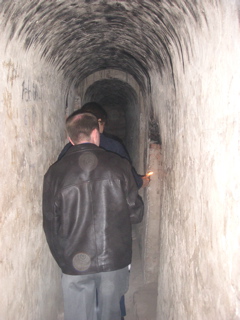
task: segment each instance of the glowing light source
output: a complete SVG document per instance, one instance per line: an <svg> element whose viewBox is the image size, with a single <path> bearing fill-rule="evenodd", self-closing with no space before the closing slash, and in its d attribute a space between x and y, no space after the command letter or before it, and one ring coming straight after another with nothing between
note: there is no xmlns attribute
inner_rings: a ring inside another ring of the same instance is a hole
<svg viewBox="0 0 240 320"><path fill-rule="evenodd" d="M150 172L147 172L146 176L151 176L153 173L153 171L148 171Z"/></svg>

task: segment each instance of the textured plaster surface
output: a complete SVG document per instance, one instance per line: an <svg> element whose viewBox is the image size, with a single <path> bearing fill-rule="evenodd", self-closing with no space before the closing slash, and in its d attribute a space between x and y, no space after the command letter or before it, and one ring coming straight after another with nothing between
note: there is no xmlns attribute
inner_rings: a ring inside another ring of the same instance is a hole
<svg viewBox="0 0 240 320"><path fill-rule="evenodd" d="M235 11L229 6L218 8L206 5L205 12L209 13L209 27L203 24L201 30L191 25L191 37L192 53L187 64L182 68L177 56L173 54L176 95L174 100L173 88L169 87L168 73L161 78L153 75L155 85L153 91L155 113L159 120L161 130L164 170L163 191L161 202L160 245L158 303L158 319L189 319L195 320L212 319L233 320L240 319L240 287L239 258L240 246L239 185L240 181L239 168L239 83L240 77L239 42L239 22ZM164 88L169 88L160 93L158 83Z"/></svg>
<svg viewBox="0 0 240 320"><path fill-rule="evenodd" d="M155 144L151 143L149 146L149 156L148 165L149 171L153 171L153 175L150 178L150 183L147 189L147 209L144 217L145 229L145 234L143 238L143 249L144 247L143 258L144 282L146 283L157 282L158 278L159 254L159 245L160 239L159 235L160 217L159 210L160 206L161 192L161 178L162 174L161 165L161 149L159 144Z"/></svg>
<svg viewBox="0 0 240 320"><path fill-rule="evenodd" d="M7 320L23 319L28 320L56 320L62 309L59 269L50 254L42 228L41 198L43 175L50 164L54 161L64 142L64 124L65 116L62 77L48 64L40 60L37 53L33 51L26 53L19 43L9 45L7 50L3 51L5 38L1 37L0 60L1 79L0 88L0 109L1 145L0 172L1 179L0 190L0 205L1 209L0 232L1 236L0 249L0 280L1 284L0 303L0 320Z"/></svg>

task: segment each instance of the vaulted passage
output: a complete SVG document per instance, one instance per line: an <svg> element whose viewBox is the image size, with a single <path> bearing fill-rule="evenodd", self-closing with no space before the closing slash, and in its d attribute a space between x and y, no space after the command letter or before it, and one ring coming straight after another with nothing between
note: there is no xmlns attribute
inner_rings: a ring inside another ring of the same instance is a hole
<svg viewBox="0 0 240 320"><path fill-rule="evenodd" d="M151 169L154 173L150 187L140 191L145 203L145 219L134 231L134 242L139 253L139 266L143 271L142 288L150 288L157 305L155 318L160 320L177 319L199 320L209 319L240 320L240 217L239 213L240 151L239 137L240 75L240 63L239 0L233 0L72 0L5 0L0 2L0 68L1 72L0 93L0 120L2 155L0 159L0 199L1 213L0 276L1 280L0 307L0 319L53 320L62 319L62 301L59 270L49 251L42 228L41 196L43 176L50 164L54 162L66 141L65 117L85 102L96 101L103 105L109 116L107 131L119 136L126 145L136 169L142 174ZM143 320L141 289L134 296L134 318L125 320Z"/></svg>
<svg viewBox="0 0 240 320"><path fill-rule="evenodd" d="M105 131L120 138L125 144L127 148L134 158L139 158L139 143L140 127L139 129L141 109L138 94L139 96L139 89L137 83L134 83L135 87L128 83L126 80L124 81L115 78L113 79L107 79L95 81L92 85L88 86L83 99L83 104L87 102L95 101L101 104L108 114L108 122L107 120ZM79 87L80 96L82 92Z"/></svg>

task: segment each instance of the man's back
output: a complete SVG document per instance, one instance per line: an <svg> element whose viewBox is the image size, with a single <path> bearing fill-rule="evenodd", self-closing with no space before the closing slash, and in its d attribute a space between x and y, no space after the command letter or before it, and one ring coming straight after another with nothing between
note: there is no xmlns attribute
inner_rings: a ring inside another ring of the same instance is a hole
<svg viewBox="0 0 240 320"><path fill-rule="evenodd" d="M44 228L50 248L54 257L64 273L75 275L117 270L126 267L131 261L131 223L137 223L142 220L143 206L141 199L137 194L137 188L131 172L131 167L128 161L112 153L103 150L95 145L87 143L71 147L63 158L50 168L45 177L43 202L44 210ZM55 194L49 197L49 190Z"/></svg>
<svg viewBox="0 0 240 320"><path fill-rule="evenodd" d="M143 203L137 193L137 187L134 180L129 162L115 154L105 151L98 147L100 143L99 126L99 120L92 114L87 112L83 113L74 112L66 119L66 127L69 140L73 146L67 152L64 157L50 167L44 178L43 195L43 226L49 246L53 256L62 270L62 283L64 302L64 315L65 319L97 320L95 319L110 320L121 318L120 299L127 291L129 280L128 264L131 260L131 223L137 223L142 220L143 212Z"/></svg>
<svg viewBox="0 0 240 320"><path fill-rule="evenodd" d="M120 157L127 159L131 164L131 160L127 151L123 145L118 141L102 133L101 135L100 133L100 147L107 151L109 151L119 155ZM139 190L142 187L143 183L141 176L136 171L134 167L132 165L132 173L134 177L134 178ZM58 157L59 161L67 152L72 146L72 145L69 141L64 147Z"/></svg>

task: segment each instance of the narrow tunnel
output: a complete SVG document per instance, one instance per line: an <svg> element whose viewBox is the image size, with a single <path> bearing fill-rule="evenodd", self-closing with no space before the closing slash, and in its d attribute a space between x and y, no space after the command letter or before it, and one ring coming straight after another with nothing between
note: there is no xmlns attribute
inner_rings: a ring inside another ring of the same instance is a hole
<svg viewBox="0 0 240 320"><path fill-rule="evenodd" d="M1 287L0 320L61 320L63 316L60 272L49 251L42 227L42 180L47 168L54 162L66 142L65 123L66 116L86 102L95 101L103 105L109 115L106 131L119 137L127 147L134 165L141 175L151 168L154 172L150 186L140 192L145 204L145 214L143 222L135 228L135 248L139 253L139 263L143 272L142 286L136 292L129 290L134 297L133 318L126 316L126 320L211 319L240 320L240 206L239 181L240 131L239 122L240 88L240 41L239 22L240 2L236 0L204 0L200 1L182 0L18 0L1 0L0 5L1 28L0 43L1 72L0 93L0 116L2 156L0 161L1 183L1 209L0 230L1 234L0 267ZM154 289L154 295L147 291L148 296L140 295L147 288ZM154 301L154 318L147 313L152 306ZM133 264L137 271L140 266Z"/></svg>
<svg viewBox="0 0 240 320"><path fill-rule="evenodd" d="M139 126L140 120L141 109L138 100L138 96L136 91L129 83L116 79L106 79L102 80L96 81L91 85L87 89L83 99L83 103L95 101L104 107L108 115L108 122L107 120L105 131L119 138L124 143L131 154L131 158L133 158L135 163L139 157L139 140L140 130Z"/></svg>

